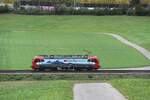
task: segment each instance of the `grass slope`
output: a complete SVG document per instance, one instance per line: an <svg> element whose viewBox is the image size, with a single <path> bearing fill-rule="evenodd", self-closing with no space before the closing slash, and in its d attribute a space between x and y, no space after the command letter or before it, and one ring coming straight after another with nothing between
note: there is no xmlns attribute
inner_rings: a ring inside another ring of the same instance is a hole
<svg viewBox="0 0 150 100"><path fill-rule="evenodd" d="M19 100L17 99L26 100L28 97L28 100L72 100L73 98L72 88L74 83L79 83L84 82L82 83L91 82L104 82L102 81L66 81L60 80L54 81L54 80L52 81L18 81L4 82L0 82L0 100ZM150 89L149 84L150 86L150 80L148 79L117 79L119 80L114 79L114 80L105 81L105 82L109 82L113 84L113 86L120 90L129 100L149 100L150 96Z"/></svg>
<svg viewBox="0 0 150 100"><path fill-rule="evenodd" d="M130 99L127 100L149 100L150 96L149 93L150 95L150 80L148 79L123 79L119 80L115 79L116 80L112 80L111 83L125 95Z"/></svg>
<svg viewBox="0 0 150 100"><path fill-rule="evenodd" d="M0 50L0 54L1 58L0 63L0 69L28 69L31 64L31 60L35 55L42 54L85 54L96 55L100 58L103 68L110 68L133 67L150 65L150 62L135 50L123 44L109 36L95 34L98 33L108 32L115 33L119 33L130 40L139 44L145 47L150 50L149 46L150 42L148 38L150 32L149 27L150 27L149 22L150 21L149 17L138 17L116 16L84 16L34 16L12 15L0 15L0 46L1 44Z"/></svg>
<svg viewBox="0 0 150 100"><path fill-rule="evenodd" d="M0 85L0 100L27 100L25 99L32 100L72 100L72 86L71 82L63 81L25 81L19 82L15 81L17 82L1 82Z"/></svg>

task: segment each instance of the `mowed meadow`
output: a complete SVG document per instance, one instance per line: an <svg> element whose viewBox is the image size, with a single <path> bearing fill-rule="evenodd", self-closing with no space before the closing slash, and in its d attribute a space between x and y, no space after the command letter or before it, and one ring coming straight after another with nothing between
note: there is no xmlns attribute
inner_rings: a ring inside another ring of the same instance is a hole
<svg viewBox="0 0 150 100"><path fill-rule="evenodd" d="M1 90L0 96L0 100L19 100L17 99L26 100L27 97L30 100L73 100L73 88L74 84L79 83L84 83L91 82L89 83L102 82L108 82L110 83L117 89L129 100L149 100L150 96L149 94L150 92L150 86L149 88L150 83L150 79L143 79L135 78L137 79L132 79L128 78L130 79L114 79L105 81L103 80L82 80L75 81L77 80L60 80L42 81L10 81L0 82L0 92Z"/></svg>
<svg viewBox="0 0 150 100"><path fill-rule="evenodd" d="M21 15L5 14L0 16L0 58L1 56L0 63L0 69L30 69L31 63L32 58L37 55L49 54L65 54L69 55L82 54L94 55L98 56L101 62L102 68L119 68L136 67L140 67L150 65L150 61L148 60L141 54L138 51L123 44L119 41L110 36L99 34L96 33L110 33L119 34L124 37L144 47L150 51L150 17L141 17L119 16L31 16Z"/></svg>

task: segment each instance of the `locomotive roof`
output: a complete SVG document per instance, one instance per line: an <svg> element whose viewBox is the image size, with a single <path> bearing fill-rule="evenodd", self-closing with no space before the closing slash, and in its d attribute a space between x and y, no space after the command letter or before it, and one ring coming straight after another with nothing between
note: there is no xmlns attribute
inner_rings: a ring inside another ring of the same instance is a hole
<svg viewBox="0 0 150 100"><path fill-rule="evenodd" d="M88 55L40 55L38 56L43 56L45 60L46 59L88 59Z"/></svg>

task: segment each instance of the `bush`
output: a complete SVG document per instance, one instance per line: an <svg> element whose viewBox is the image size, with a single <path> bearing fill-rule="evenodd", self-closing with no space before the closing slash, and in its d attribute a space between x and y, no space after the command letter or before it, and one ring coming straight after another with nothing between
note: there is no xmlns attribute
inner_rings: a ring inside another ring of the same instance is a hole
<svg viewBox="0 0 150 100"><path fill-rule="evenodd" d="M6 5L4 6L0 6L0 13L8 13L10 11L8 6Z"/></svg>
<svg viewBox="0 0 150 100"><path fill-rule="evenodd" d="M15 10L14 13L20 14L33 15L47 15L54 14L54 12L50 11L52 12L44 10L40 10L39 8L27 8L29 9L22 8L18 9L20 10Z"/></svg>
<svg viewBox="0 0 150 100"><path fill-rule="evenodd" d="M105 13L104 9L95 9L95 15L101 16L99 15L105 15Z"/></svg>
<svg viewBox="0 0 150 100"><path fill-rule="evenodd" d="M40 9L36 8L29 8L31 9L27 9L27 14L34 15L38 14L40 11Z"/></svg>
<svg viewBox="0 0 150 100"><path fill-rule="evenodd" d="M69 14L69 8L65 6L67 5L64 4L60 4L62 5L56 5L55 13L59 15L65 15Z"/></svg>
<svg viewBox="0 0 150 100"><path fill-rule="evenodd" d="M123 10L125 9L120 9L116 8L118 9L115 8L111 10L111 15L123 15L127 13Z"/></svg>
<svg viewBox="0 0 150 100"><path fill-rule="evenodd" d="M58 15L96 15L100 16L101 15L121 15L125 14L124 11L125 10L119 9L114 9L112 10L107 8L103 9L98 8L91 10L90 10L86 8L81 8L77 10L70 7L61 6L54 11L47 11L41 10L37 8L33 8L27 9L20 8L20 10L16 10L16 13L21 14L37 15L47 15L45 14L49 15L47 14L51 15L55 14Z"/></svg>
<svg viewBox="0 0 150 100"><path fill-rule="evenodd" d="M148 16L150 16L150 9L146 10L148 11Z"/></svg>
<svg viewBox="0 0 150 100"><path fill-rule="evenodd" d="M134 14L134 12L133 8L129 8L127 11L127 15L129 15L129 16Z"/></svg>
<svg viewBox="0 0 150 100"><path fill-rule="evenodd" d="M147 15L150 16L150 5L149 5L144 9L146 9Z"/></svg>
<svg viewBox="0 0 150 100"><path fill-rule="evenodd" d="M60 4L62 5L55 5L57 6L53 9L55 10L44 10L37 7L38 8L33 7L35 8L30 7L25 9L25 8L20 7L19 9L15 10L15 13L21 14L36 15L55 15L53 14L58 15L95 15L99 16L104 15L138 15L142 16L146 15L150 15L150 10L149 8L145 8L140 5L137 6L136 9L130 8L129 9L125 8L127 9L123 8L97 8L90 10L88 8L84 7L77 9L71 8L73 7L68 7L64 4Z"/></svg>
<svg viewBox="0 0 150 100"><path fill-rule="evenodd" d="M111 15L111 10L109 8L105 8L104 11L104 15Z"/></svg>
<svg viewBox="0 0 150 100"><path fill-rule="evenodd" d="M141 16L145 16L150 15L150 9L147 9L143 7L143 6L139 4L139 6L138 4L135 8L135 15Z"/></svg>
<svg viewBox="0 0 150 100"><path fill-rule="evenodd" d="M85 8L82 8L78 10L80 15L90 15L90 11L89 10Z"/></svg>
<svg viewBox="0 0 150 100"><path fill-rule="evenodd" d="M120 13L120 11L119 10L114 8L115 9L112 9L110 14L112 15L116 15Z"/></svg>
<svg viewBox="0 0 150 100"><path fill-rule="evenodd" d="M20 3L18 1L14 1L13 5L14 9L15 10L16 10L20 7Z"/></svg>

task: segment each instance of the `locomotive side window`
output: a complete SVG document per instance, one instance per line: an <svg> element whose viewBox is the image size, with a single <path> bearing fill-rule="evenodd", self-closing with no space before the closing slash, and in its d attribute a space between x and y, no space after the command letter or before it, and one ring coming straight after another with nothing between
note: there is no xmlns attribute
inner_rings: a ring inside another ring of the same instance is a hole
<svg viewBox="0 0 150 100"><path fill-rule="evenodd" d="M97 60L95 59L88 59L89 62L93 62L97 63Z"/></svg>
<svg viewBox="0 0 150 100"><path fill-rule="evenodd" d="M35 59L34 63L35 62L44 62L44 59L40 60L41 59Z"/></svg>
<svg viewBox="0 0 150 100"><path fill-rule="evenodd" d="M43 59L39 62L44 62L44 59Z"/></svg>

